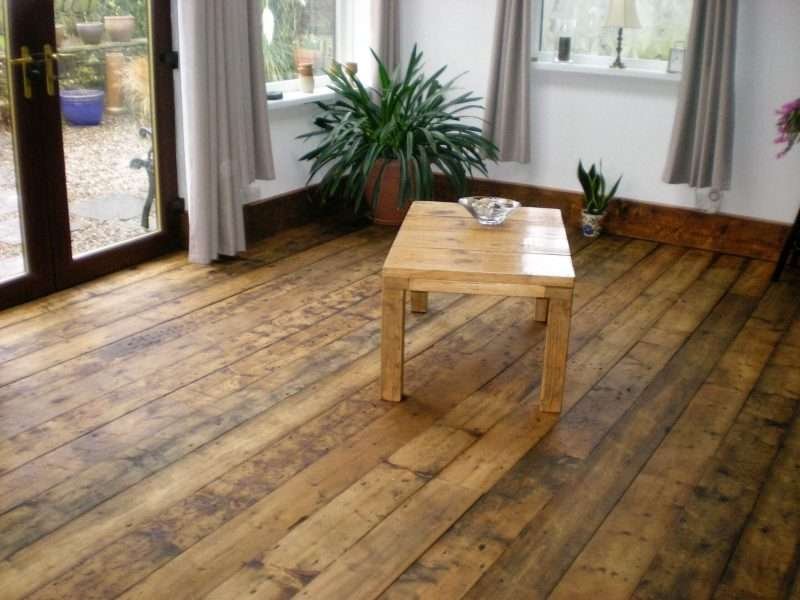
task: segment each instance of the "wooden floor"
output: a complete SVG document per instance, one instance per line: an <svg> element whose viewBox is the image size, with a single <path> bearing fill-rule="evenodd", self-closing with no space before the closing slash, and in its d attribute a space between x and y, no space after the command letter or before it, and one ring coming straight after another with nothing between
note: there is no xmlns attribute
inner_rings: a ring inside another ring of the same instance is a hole
<svg viewBox="0 0 800 600"><path fill-rule="evenodd" d="M800 415L800 285L792 272L783 283L769 284L772 264L640 241L605 236L591 243L572 235L577 276L565 409L561 419L536 411L544 331L524 299L431 295L431 312L408 317L406 401L397 405L378 401L380 270L392 233L372 228L343 235L321 225L284 233L249 253L249 259L210 267L189 265L178 254L0 314L0 598L186 598L472 598L800 598Z"/></svg>

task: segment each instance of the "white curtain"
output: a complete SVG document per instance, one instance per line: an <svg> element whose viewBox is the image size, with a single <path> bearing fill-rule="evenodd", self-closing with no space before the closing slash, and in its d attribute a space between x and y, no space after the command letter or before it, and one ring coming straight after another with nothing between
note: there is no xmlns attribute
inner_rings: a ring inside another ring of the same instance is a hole
<svg viewBox="0 0 800 600"><path fill-rule="evenodd" d="M531 0L498 0L488 89L487 93L484 135L498 146L501 161L514 161L527 164L530 160L530 87L531 37Z"/></svg>
<svg viewBox="0 0 800 600"><path fill-rule="evenodd" d="M664 179L668 183L685 183L694 188L710 188L715 191L730 189L732 167L734 128L735 64L738 0L707 0L696 2L693 11L681 85Z"/></svg>
<svg viewBox="0 0 800 600"><path fill-rule="evenodd" d="M178 0L176 13L180 56L180 87L183 141L185 156L186 189L190 229L189 259L194 262L208 263L222 255L233 256L245 249L243 206L250 184L257 179L274 179L274 171L268 121L262 42L261 0Z"/></svg>
<svg viewBox="0 0 800 600"><path fill-rule="evenodd" d="M398 0L372 0L371 7L371 27L370 46L386 66L391 73L399 62L398 39ZM373 62L369 72L373 82L377 86L377 65Z"/></svg>

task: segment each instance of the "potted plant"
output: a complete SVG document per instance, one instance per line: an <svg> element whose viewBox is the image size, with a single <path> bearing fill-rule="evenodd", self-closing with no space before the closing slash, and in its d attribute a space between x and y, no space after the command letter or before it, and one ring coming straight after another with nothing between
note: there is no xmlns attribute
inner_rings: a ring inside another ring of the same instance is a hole
<svg viewBox="0 0 800 600"><path fill-rule="evenodd" d="M433 166L438 167L461 196L466 192L469 177L476 171L488 176L484 159L497 160L497 147L481 135L481 128L463 123L463 112L481 107L475 103L481 99L470 93L452 94L457 78L444 83L439 80L446 66L427 76L422 73L422 53L414 47L407 67L390 75L385 66L374 54L379 70L379 87L371 91L336 63L328 72L331 80L330 87L339 97L334 103L317 102L323 113L315 119L316 130L301 136L300 139L321 138L317 147L300 158L312 162L309 182L318 174L323 174L319 187L323 201L339 198L352 203L357 213L366 199L375 223L400 225L412 200L431 198L433 193Z"/></svg>
<svg viewBox="0 0 800 600"><path fill-rule="evenodd" d="M56 47L59 48L63 47L66 36L66 25L58 23L55 26L55 33Z"/></svg>
<svg viewBox="0 0 800 600"><path fill-rule="evenodd" d="M779 118L777 122L778 136L774 142L785 147L778 153L778 158L782 158L788 154L800 138L800 97L795 100L785 103L777 112Z"/></svg>
<svg viewBox="0 0 800 600"><path fill-rule="evenodd" d="M102 75L102 63L97 60L93 61L89 60L71 64L64 70L64 74L61 79L60 92L60 102L63 116L70 125L91 126L101 124L103 116L105 95L104 90L104 79Z"/></svg>
<svg viewBox="0 0 800 600"><path fill-rule="evenodd" d="M584 207L582 213L582 232L587 237L597 237L602 229L602 222L606 214L609 202L614 196L622 178L621 175L610 190L606 193L606 181L602 171L602 161L598 170L593 163L588 172L584 168L581 161L579 161L578 170L578 178L584 192Z"/></svg>
<svg viewBox="0 0 800 600"><path fill-rule="evenodd" d="M84 44L89 45L96 45L101 42L104 30L103 24L100 20L98 10L98 0L73 0L70 7L73 12L81 17L81 21L76 23L76 32Z"/></svg>
<svg viewBox="0 0 800 600"><path fill-rule="evenodd" d="M112 42L130 42L136 28L136 20L127 7L128 3L124 0L106 0L105 7L104 25L109 37Z"/></svg>

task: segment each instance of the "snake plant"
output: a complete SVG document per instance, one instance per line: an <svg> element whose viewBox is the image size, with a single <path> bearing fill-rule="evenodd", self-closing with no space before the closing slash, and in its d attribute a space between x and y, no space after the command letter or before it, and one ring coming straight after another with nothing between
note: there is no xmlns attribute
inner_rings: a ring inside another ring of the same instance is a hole
<svg viewBox="0 0 800 600"><path fill-rule="evenodd" d="M399 201L402 206L411 200L431 198L433 194L433 167L438 167L446 176L456 191L463 195L474 170L487 175L485 159L497 160L497 147L481 135L480 127L464 123L464 112L482 108L478 103L481 99L471 92L455 93L456 78L443 83L439 80L447 67L442 67L430 76L423 75L423 54L415 46L405 69L397 68L391 75L381 60L372 52L378 64L378 87L373 90L367 89L360 80L336 64L328 71L330 87L337 95L334 103L316 102L323 113L315 119L316 130L303 135L299 139L320 138L318 146L300 158L312 162L309 181L321 173L320 190L323 201L338 198L352 202L357 212L361 206L373 166L379 165L376 184L369 202L374 207L378 201L383 173L390 161L398 160L400 168Z"/></svg>
<svg viewBox="0 0 800 600"><path fill-rule="evenodd" d="M606 181L602 171L602 162L599 170L592 164L588 172L584 168L581 161L579 161L578 170L578 178L583 189L584 193L584 209L588 214L600 215L605 213L609 203L614 197L620 183L622 177L621 175L611 189L606 194Z"/></svg>

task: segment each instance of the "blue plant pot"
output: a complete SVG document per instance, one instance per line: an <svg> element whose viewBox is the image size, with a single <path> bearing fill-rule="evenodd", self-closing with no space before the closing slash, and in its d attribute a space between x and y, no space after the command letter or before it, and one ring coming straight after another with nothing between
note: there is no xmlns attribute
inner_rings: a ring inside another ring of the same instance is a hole
<svg viewBox="0 0 800 600"><path fill-rule="evenodd" d="M64 90L60 92L60 97L62 113L67 122L73 125L84 126L94 126L99 125L102 121L104 106L104 99L105 93L100 90L79 89L81 90Z"/></svg>

